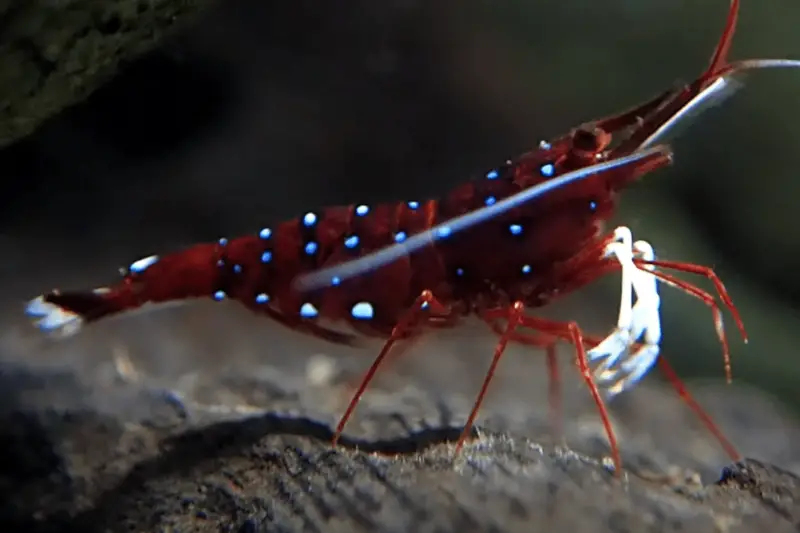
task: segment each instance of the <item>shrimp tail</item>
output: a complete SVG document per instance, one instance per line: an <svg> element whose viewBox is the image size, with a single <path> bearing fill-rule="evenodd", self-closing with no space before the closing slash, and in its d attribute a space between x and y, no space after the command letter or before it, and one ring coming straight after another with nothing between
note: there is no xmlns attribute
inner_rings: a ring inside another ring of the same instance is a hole
<svg viewBox="0 0 800 533"><path fill-rule="evenodd" d="M214 285L219 282L219 269L215 268L218 244L201 244L184 251L161 257L153 255L137 260L126 269L122 269L123 277L120 281L110 286L83 290L53 290L38 296L27 303L25 311L38 329L51 336L61 338L75 334L85 325L108 317L185 303L187 299L214 296Z"/></svg>
<svg viewBox="0 0 800 533"><path fill-rule="evenodd" d="M74 291L68 292L54 291L39 296L26 303L25 314L34 319L34 325L45 333L60 337L66 337L77 333L86 322L96 320L121 311L114 298L109 298L110 288L99 288L88 291Z"/></svg>

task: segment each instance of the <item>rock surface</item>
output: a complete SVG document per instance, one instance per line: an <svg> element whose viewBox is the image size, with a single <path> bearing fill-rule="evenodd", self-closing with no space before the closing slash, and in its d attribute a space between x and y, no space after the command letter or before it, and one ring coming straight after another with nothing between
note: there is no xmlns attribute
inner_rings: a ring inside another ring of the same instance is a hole
<svg viewBox="0 0 800 533"><path fill-rule="evenodd" d="M45 120L87 96L115 73L120 63L150 49L179 24L211 0L75 0L52 1L48 0L0 0L0 148L29 134Z"/></svg>
<svg viewBox="0 0 800 533"><path fill-rule="evenodd" d="M452 442L459 436L460 424L450 412L467 412L469 397L432 398L399 376L368 392L339 449L331 450L329 442L344 388L334 380L314 387L278 370L270 376L216 380L225 397L243 396L255 389L267 390L258 407L199 404L199 395L181 400L139 383L87 384L72 371L45 372L11 364L1 373L4 413L0 425L0 524L7 530L51 532L255 531L399 531L573 531L580 532L661 531L796 531L800 520L800 481L794 473L752 458L726 467L715 443L668 390L644 386L634 392L634 401L620 401L614 408L615 425L621 438L626 473L620 480L609 471L606 446L588 405L584 415L570 415L566 429L568 448L553 443L545 419L501 396L488 405L475 439L454 460ZM697 394L728 434L743 450L796 470L798 429L754 393L704 386Z"/></svg>

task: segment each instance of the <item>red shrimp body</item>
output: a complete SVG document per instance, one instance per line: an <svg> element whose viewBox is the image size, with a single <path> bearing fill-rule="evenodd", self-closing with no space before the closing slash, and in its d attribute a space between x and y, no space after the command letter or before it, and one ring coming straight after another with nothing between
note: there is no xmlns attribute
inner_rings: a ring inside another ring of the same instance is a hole
<svg viewBox="0 0 800 533"><path fill-rule="evenodd" d="M288 326L304 329L335 341L351 340L350 334L327 327L332 322L345 322L361 334L387 335L424 289L433 291L439 300L466 314L480 307L522 298L530 308L546 304L560 286L557 277L561 264L600 238L603 221L613 213L614 193L607 188L608 177L587 179L580 188L552 195L506 214L494 223L477 226L436 242L423 249L365 275L309 293L296 292L292 282L298 275L363 256L467 212L493 203L543 181L566 167L563 147L542 143L539 148L456 188L441 200L333 207L303 215L245 236L196 245L167 255L146 257L131 264L118 284L89 291L54 291L38 298L35 305L50 304L61 309L60 319L42 324L44 328L62 328L63 333L74 333L80 323L94 321L146 305L193 298L233 299ZM473 250L492 251L478 255Z"/></svg>
<svg viewBox="0 0 800 533"><path fill-rule="evenodd" d="M477 306L519 299L532 308L542 305L556 295L591 281L590 276L565 271L562 262L573 261L596 247L604 221L613 213L614 194L638 178L670 162L670 156L663 154L589 178L576 185L560 189L487 223L438 241L377 270L303 295L292 288L293 280L304 273L361 257L416 233L540 183L565 172L634 153L645 140L679 112L682 107L726 70L726 59L738 12L738 0L732 0L726 27L706 71L691 84L666 92L628 111L580 127L486 173L485 178L462 184L439 201L334 207L304 215L248 236L201 245L163 256L150 256L134 262L117 285L86 291L53 291L33 299L26 309L42 330L63 334L75 333L83 322L94 321L148 304L198 297L231 298L286 325L344 343L353 336L316 324L320 319L349 322L360 333L388 335L422 291L431 291L447 308L450 316L472 312Z"/></svg>

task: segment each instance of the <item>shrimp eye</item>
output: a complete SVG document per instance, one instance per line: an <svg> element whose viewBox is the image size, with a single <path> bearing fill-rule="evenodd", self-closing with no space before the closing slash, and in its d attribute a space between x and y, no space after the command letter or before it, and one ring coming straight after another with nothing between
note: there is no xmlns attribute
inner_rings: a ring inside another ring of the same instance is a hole
<svg viewBox="0 0 800 533"><path fill-rule="evenodd" d="M593 157L607 148L611 142L612 138L611 134L598 127L588 125L584 125L575 130L572 135L572 147L574 151L588 157Z"/></svg>
<svg viewBox="0 0 800 533"><path fill-rule="evenodd" d="M573 132L572 139L573 147L579 150L590 152L598 151L602 149L602 131L601 129L586 125L580 127Z"/></svg>

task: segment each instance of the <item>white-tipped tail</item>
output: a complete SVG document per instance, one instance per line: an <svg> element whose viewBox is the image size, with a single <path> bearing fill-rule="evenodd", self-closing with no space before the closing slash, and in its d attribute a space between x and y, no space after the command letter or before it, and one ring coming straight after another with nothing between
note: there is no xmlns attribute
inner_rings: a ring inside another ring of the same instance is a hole
<svg viewBox="0 0 800 533"><path fill-rule="evenodd" d="M80 315L66 310L54 304L45 301L43 295L29 301L25 309L26 315L34 318L34 325L39 329L47 334L59 337L67 337L76 333L81 327L83 323L83 319Z"/></svg>

